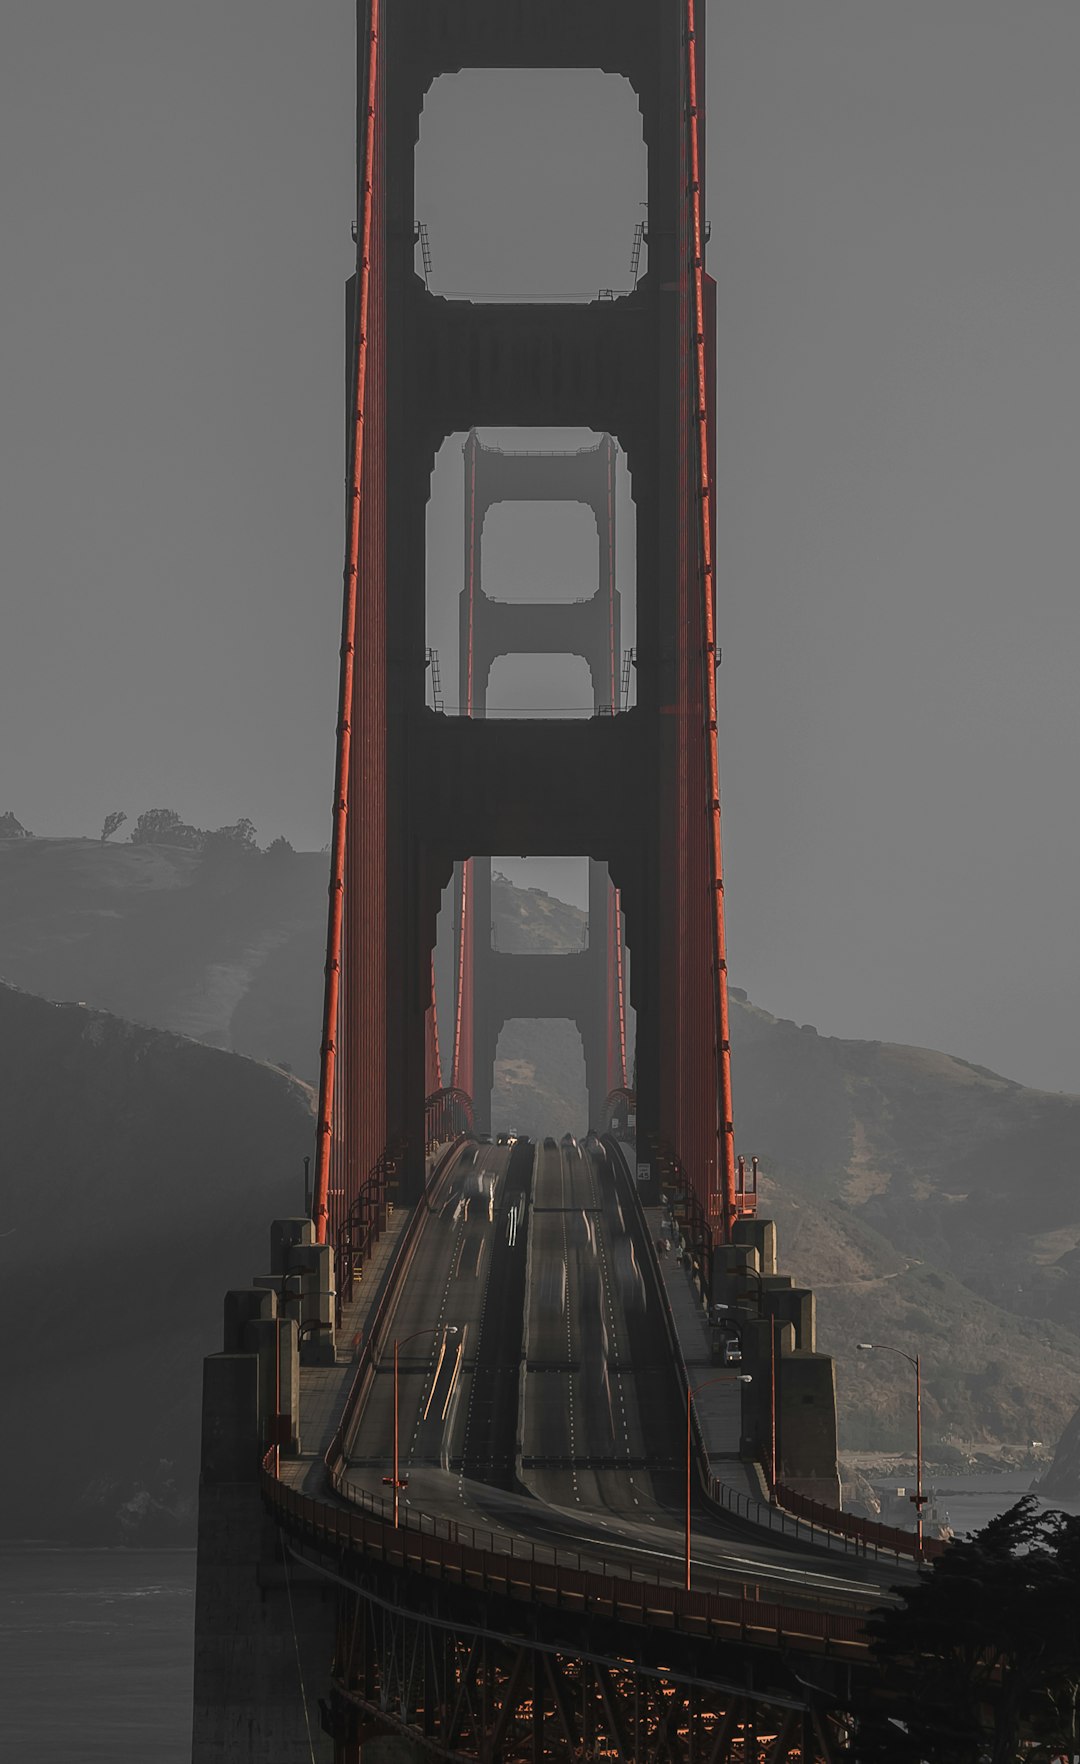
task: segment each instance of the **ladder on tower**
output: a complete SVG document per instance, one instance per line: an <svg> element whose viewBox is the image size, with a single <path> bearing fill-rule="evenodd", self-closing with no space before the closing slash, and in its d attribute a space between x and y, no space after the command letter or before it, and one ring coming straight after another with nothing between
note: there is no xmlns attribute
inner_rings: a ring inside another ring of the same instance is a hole
<svg viewBox="0 0 1080 1764"><path fill-rule="evenodd" d="M438 713L444 713L444 703L442 694L439 658L437 649L429 647L427 651L427 666L430 671L430 678L432 694L432 708Z"/></svg>
<svg viewBox="0 0 1080 1764"><path fill-rule="evenodd" d="M420 244L424 274L425 285L429 287L432 268L432 259L427 224L421 221L416 224L416 241Z"/></svg>
<svg viewBox="0 0 1080 1764"><path fill-rule="evenodd" d="M636 648L625 649L623 656L620 703L620 709L625 712L629 707L631 679L631 671L636 668Z"/></svg>
<svg viewBox="0 0 1080 1764"><path fill-rule="evenodd" d="M639 280L641 257L643 245L646 239L646 224L645 220L640 220L635 224L630 264L634 287L636 288Z"/></svg>

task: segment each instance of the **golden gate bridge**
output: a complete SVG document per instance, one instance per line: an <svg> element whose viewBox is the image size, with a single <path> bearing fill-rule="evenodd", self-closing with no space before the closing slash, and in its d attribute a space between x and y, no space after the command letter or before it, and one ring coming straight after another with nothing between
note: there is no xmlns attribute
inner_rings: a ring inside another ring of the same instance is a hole
<svg viewBox="0 0 1080 1764"><path fill-rule="evenodd" d="M347 528L321 1072L311 1216L273 1222L269 1272L226 1295L224 1349L206 1360L196 1643L195 1764L215 1759L671 1760L673 1764L784 1764L843 1756L848 1692L867 1661L865 1616L922 1543L839 1512L832 1365L814 1343L813 1297L778 1271L775 1235L734 1148L717 727L715 285L705 266L704 20L698 0L364 0L358 6L357 268L348 295ZM596 68L625 77L637 95L648 154L647 267L638 237L633 290L583 303L475 302L437 295L415 268L414 155L425 94L436 77L465 68ZM492 1145L490 1100L499 1031L510 1016L570 1016L583 1036L591 1130L580 1139ZM484 520L497 501L582 502L596 520L598 578L584 599L543 605L501 602L482 582ZM576 955L520 956L491 949L491 852L588 857L590 941ZM459 716L427 702L425 511L438 448L465 433L465 569L460 601ZM485 716L490 665L502 653L583 655L592 674L592 715L573 721ZM637 563L636 702L620 690L621 616L615 569L615 467L621 453L632 481ZM455 901L454 995L440 1037L433 990L437 918L445 896ZM481 440L485 428L591 430L590 446L514 453ZM633 1070L626 1040L628 1006L637 1013Z"/></svg>

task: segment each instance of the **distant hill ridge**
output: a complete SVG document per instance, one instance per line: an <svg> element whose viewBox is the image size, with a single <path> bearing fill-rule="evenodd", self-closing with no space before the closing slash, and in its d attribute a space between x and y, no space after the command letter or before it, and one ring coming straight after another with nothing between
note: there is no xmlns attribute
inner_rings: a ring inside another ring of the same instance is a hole
<svg viewBox="0 0 1080 1764"><path fill-rule="evenodd" d="M739 1147L762 1157L764 1200L781 1225L784 1267L817 1289L821 1345L838 1356L843 1441L848 1450L901 1450L912 1431L905 1369L890 1356L854 1355L853 1342L871 1335L924 1356L928 1445L945 1461L984 1447L1022 1459L1035 1439L1052 1445L1080 1400L1080 1099L1034 1091L950 1055L923 1049L829 1037L764 1012L735 989L732 1006L735 1113ZM194 851L83 840L20 840L0 843L0 976L47 997L77 999L313 1076L321 990L327 859L300 853L207 867ZM580 1053L564 1025L508 1024L497 1072L496 1119L530 1132L585 1125ZM492 887L496 942L507 951L578 949L587 929L583 912L539 891L518 889L497 876Z"/></svg>

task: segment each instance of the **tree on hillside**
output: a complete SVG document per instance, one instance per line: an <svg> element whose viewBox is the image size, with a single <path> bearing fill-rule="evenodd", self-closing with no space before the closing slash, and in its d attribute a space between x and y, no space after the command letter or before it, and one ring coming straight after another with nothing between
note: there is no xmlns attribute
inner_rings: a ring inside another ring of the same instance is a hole
<svg viewBox="0 0 1080 1764"><path fill-rule="evenodd" d="M7 812L0 815L0 838L4 839L33 837L29 830L22 826L13 813Z"/></svg>
<svg viewBox="0 0 1080 1764"><path fill-rule="evenodd" d="M202 847L204 858L211 860L256 854L258 850L253 823L246 817L233 824L227 825L207 833L203 837Z"/></svg>
<svg viewBox="0 0 1080 1764"><path fill-rule="evenodd" d="M285 837L280 835L268 844L263 853L264 857L274 862L295 855L295 849Z"/></svg>
<svg viewBox="0 0 1080 1764"><path fill-rule="evenodd" d="M1035 1497L1027 1496L969 1539L958 1540L910 1587L899 1588L900 1604L875 1614L868 1626L879 1673L854 1710L859 1728L855 1751L860 1764L1012 1764L1017 1758L1046 1759L1080 1750L1080 1516L1038 1512Z"/></svg>
<svg viewBox="0 0 1080 1764"><path fill-rule="evenodd" d="M130 842L134 844L160 844L198 850L203 846L205 835L201 830L184 823L175 811L168 809L153 809L144 812L138 817L130 837Z"/></svg>
<svg viewBox="0 0 1080 1764"><path fill-rule="evenodd" d="M101 843L106 842L120 827L127 819L126 813L122 811L111 811L105 818L100 836Z"/></svg>

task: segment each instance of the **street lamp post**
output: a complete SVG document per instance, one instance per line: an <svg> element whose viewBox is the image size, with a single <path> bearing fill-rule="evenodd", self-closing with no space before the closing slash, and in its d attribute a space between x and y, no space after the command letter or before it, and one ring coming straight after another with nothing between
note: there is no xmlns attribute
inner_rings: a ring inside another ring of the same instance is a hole
<svg viewBox="0 0 1080 1764"><path fill-rule="evenodd" d="M904 1351L889 1344L862 1342L856 1344L857 1351L891 1351L906 1360L915 1370L916 1411L916 1493L912 1498L916 1507L916 1540L917 1556L921 1560L923 1556L923 1508L926 1500L923 1491L922 1431L921 1406L921 1356L917 1354L913 1357Z"/></svg>
<svg viewBox="0 0 1080 1764"><path fill-rule="evenodd" d="M691 1501L692 1479L692 1423L693 1401L701 1391L718 1382L732 1382L745 1385L753 1382L751 1374L720 1373L692 1388L687 1387L686 1420L686 1480L685 1503L685 1587L687 1591L691 1590Z"/></svg>
<svg viewBox="0 0 1080 1764"><path fill-rule="evenodd" d="M393 1488L393 1524L395 1529L399 1527L399 1501L401 1488L407 1485L407 1480L403 1483L399 1473L399 1348L422 1336L431 1333L438 1333L439 1325L424 1327L401 1339L395 1338L393 1345L393 1474L389 1479ZM445 1325L445 1336L455 1336L459 1333L457 1325Z"/></svg>

